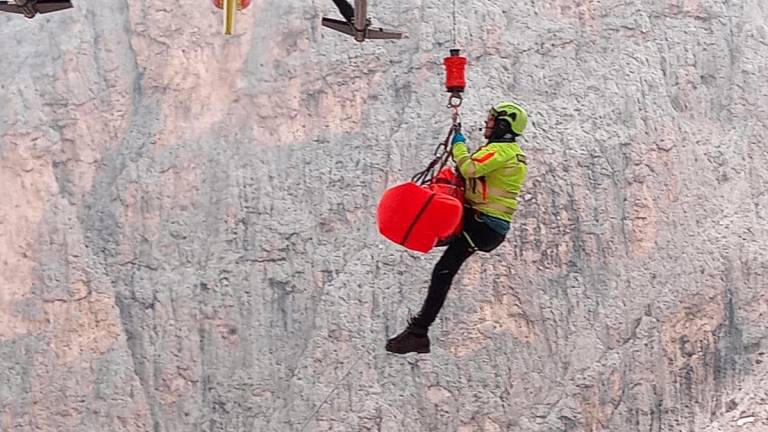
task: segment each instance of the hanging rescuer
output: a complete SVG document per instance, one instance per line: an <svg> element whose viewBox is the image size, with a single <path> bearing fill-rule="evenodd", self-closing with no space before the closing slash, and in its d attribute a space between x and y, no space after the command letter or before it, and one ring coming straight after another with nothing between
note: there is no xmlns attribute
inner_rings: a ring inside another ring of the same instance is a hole
<svg viewBox="0 0 768 432"><path fill-rule="evenodd" d="M453 49L444 60L446 72L446 89L450 94L448 107L452 110L452 125L446 138L435 151L436 155L425 170L415 175L410 182L394 186L386 191L380 200L377 216L380 233L391 240L413 251L427 252L436 246L448 246L433 270L426 298L419 313L411 318L405 330L387 341L385 350L397 354L430 352L429 328L435 320L445 301L453 279L465 261L476 252L491 252L503 243L518 205L518 198L527 173L527 160L516 139L523 134L528 121L526 111L515 102L501 102L490 108L485 122L484 137L488 142L471 154L461 129L459 109L466 84L464 74L467 62L458 49ZM455 164L454 168L446 167L449 157Z"/></svg>

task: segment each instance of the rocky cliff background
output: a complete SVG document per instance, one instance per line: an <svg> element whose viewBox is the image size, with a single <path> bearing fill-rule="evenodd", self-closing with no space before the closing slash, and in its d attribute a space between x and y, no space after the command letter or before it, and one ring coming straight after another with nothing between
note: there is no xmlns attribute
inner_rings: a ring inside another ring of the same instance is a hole
<svg viewBox="0 0 768 432"><path fill-rule="evenodd" d="M74 10L29 19L0 15L0 430L19 432L66 431L591 431L768 431L768 146L768 5L762 0L608 0L458 1L456 39L470 60L463 124L479 128L490 104L512 98L528 108L532 122L523 142L531 165L526 193L507 242L492 254L473 257L464 268L432 333L433 351L429 356L386 356L382 346L420 306L437 252L423 256L407 252L377 235L374 208L383 190L421 170L449 125L441 61L453 44L451 3L433 0L373 1L370 6L376 23L408 32L404 41L360 43L320 27L320 16L339 16L331 1L257 0L239 17L234 37L220 35L220 15L205 0L77 2ZM473 129L468 138L477 146L482 134Z"/></svg>

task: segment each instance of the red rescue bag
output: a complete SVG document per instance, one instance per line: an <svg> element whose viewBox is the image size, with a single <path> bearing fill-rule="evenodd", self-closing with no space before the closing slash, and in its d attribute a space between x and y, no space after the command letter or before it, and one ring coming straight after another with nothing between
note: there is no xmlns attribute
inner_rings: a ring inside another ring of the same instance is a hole
<svg viewBox="0 0 768 432"><path fill-rule="evenodd" d="M412 182L403 183L389 188L382 196L377 211L377 220L380 233L390 240L411 250L425 253L431 250L440 241L449 239L460 232L463 209L463 189L460 178L449 168L443 168L428 186L420 186Z"/></svg>

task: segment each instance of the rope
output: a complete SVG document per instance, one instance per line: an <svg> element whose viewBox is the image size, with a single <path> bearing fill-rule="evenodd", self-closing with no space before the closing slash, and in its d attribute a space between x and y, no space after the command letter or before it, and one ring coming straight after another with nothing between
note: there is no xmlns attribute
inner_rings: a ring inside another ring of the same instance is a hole
<svg viewBox="0 0 768 432"><path fill-rule="evenodd" d="M457 13L456 0L453 0L453 47L457 47Z"/></svg>
<svg viewBox="0 0 768 432"><path fill-rule="evenodd" d="M433 154L436 156L433 159L424 170L416 174L412 177L411 181L421 186L431 183L431 182L434 177L447 163L450 156L449 143L454 131L452 126L445 140L438 144Z"/></svg>
<svg viewBox="0 0 768 432"><path fill-rule="evenodd" d="M307 420L305 421L300 430L300 432L303 432L308 424L313 420L321 408L335 392L338 387L347 377L362 359L364 356L359 356L356 361L352 364L342 377L336 382L331 390L317 407Z"/></svg>
<svg viewBox="0 0 768 432"><path fill-rule="evenodd" d="M435 156L425 169L419 172L412 177L411 181L421 186L431 183L433 179L447 164L451 156L450 143L452 137L461 126L459 108L463 99L460 93L452 93L449 99L448 107L452 109L452 125L445 139L437 145L433 153Z"/></svg>

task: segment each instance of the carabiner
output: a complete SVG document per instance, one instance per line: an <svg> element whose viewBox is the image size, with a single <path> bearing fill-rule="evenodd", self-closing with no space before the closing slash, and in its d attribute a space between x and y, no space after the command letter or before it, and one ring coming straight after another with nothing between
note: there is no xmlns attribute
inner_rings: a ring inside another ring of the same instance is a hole
<svg viewBox="0 0 768 432"><path fill-rule="evenodd" d="M463 97L462 97L461 93L455 92L454 91L449 98L448 107L454 109L458 109L461 105L463 101Z"/></svg>

